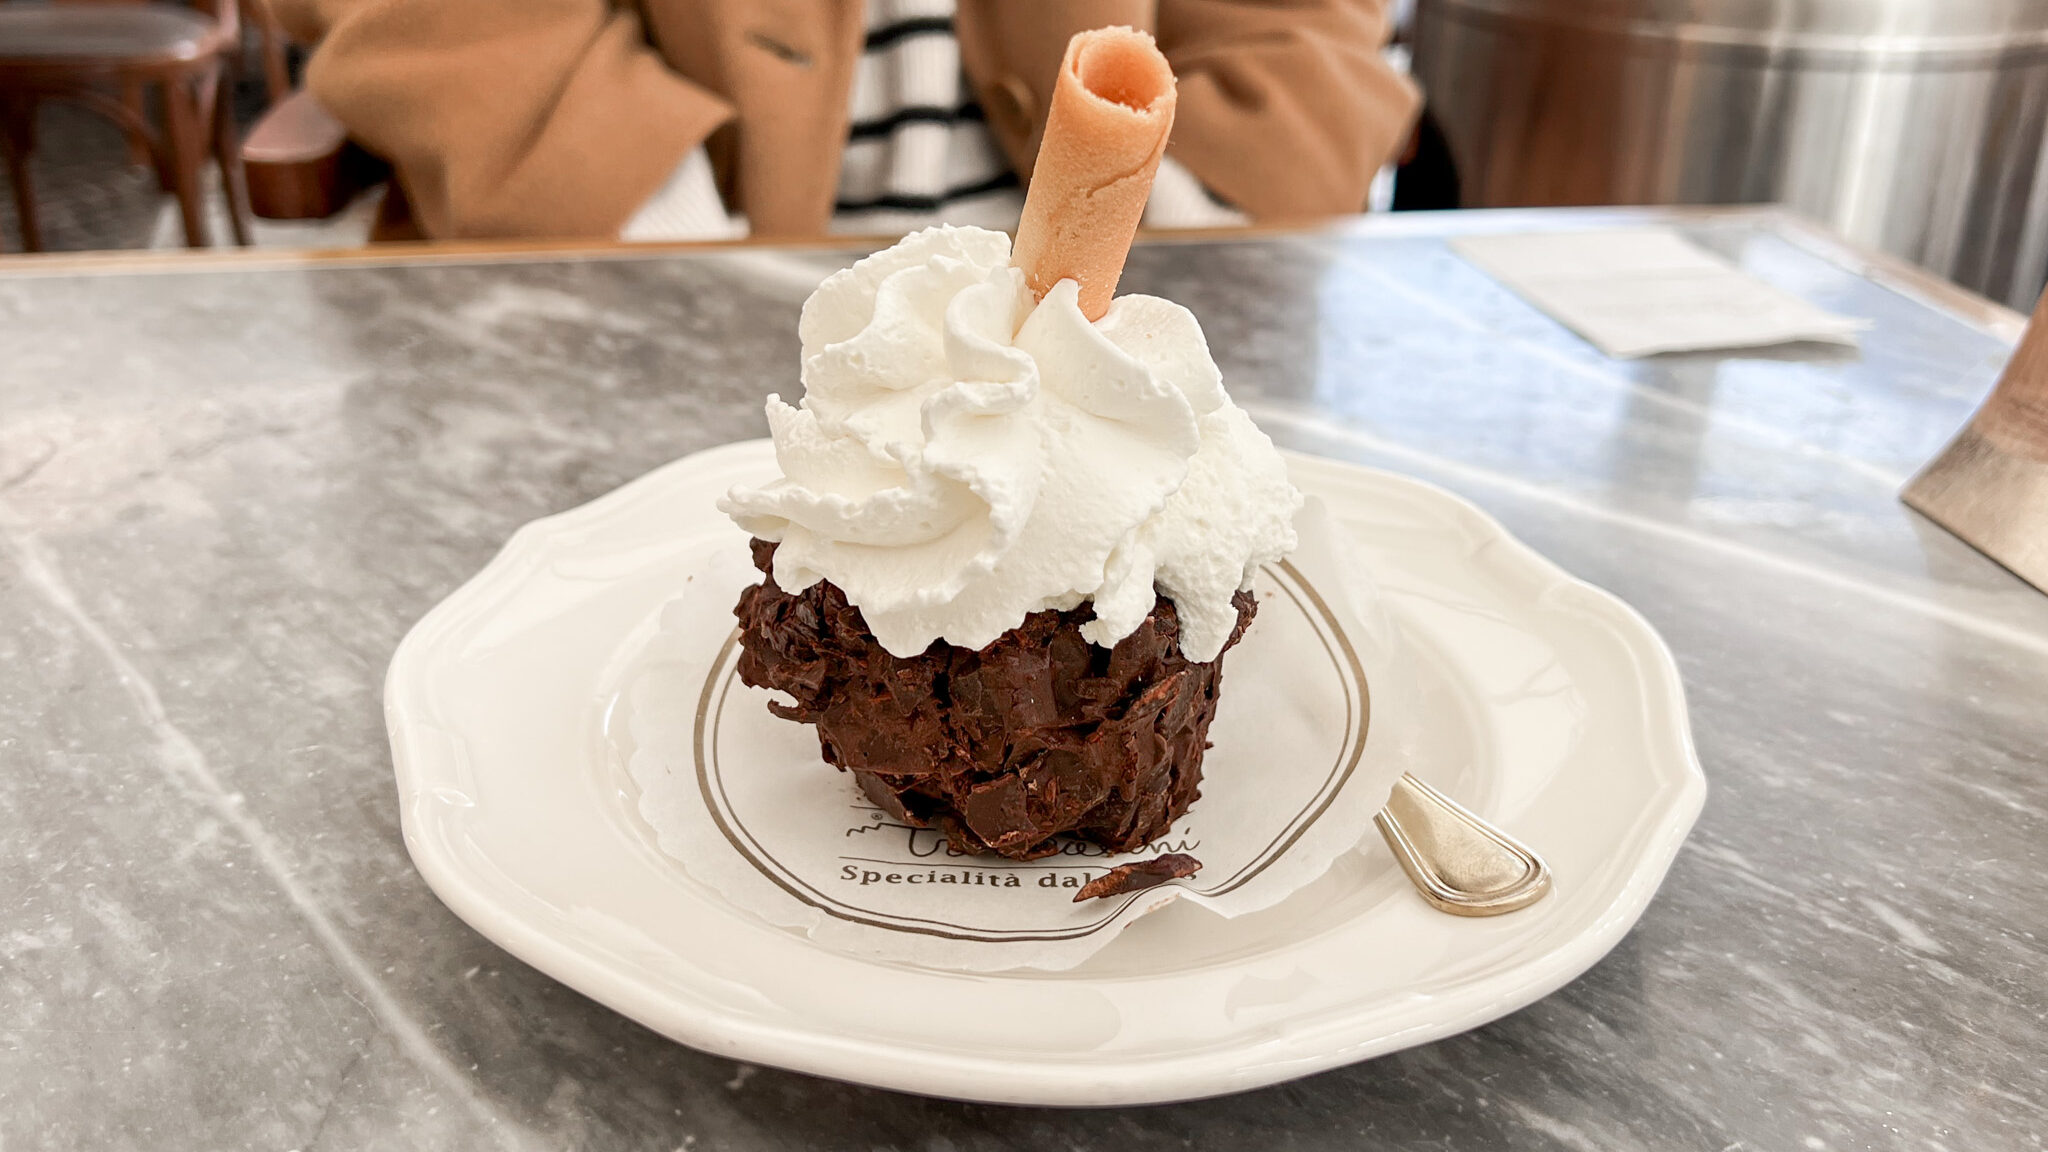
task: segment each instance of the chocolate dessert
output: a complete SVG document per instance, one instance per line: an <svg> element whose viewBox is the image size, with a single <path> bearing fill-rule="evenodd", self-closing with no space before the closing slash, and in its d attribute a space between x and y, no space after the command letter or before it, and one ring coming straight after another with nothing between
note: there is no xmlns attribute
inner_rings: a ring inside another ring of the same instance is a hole
<svg viewBox="0 0 2048 1152"><path fill-rule="evenodd" d="M942 830L955 850L1030 859L1054 853L1062 834L1118 852L1132 851L1169 831L1199 795L1201 761L1218 697L1222 658L1192 663L1181 654L1176 606L1161 596L1142 625L1108 649L1089 643L1080 633L1092 610L1031 612L1020 626L978 651L938 641L912 659L890 655L871 634L859 610L828 580L793 594L777 586L771 566L776 545L756 539L752 555L767 578L744 593L737 607L743 652L738 671L745 684L787 692L795 704L771 703L776 715L816 726L824 759L853 774L872 802L905 823ZM1257 609L1251 593L1239 592L1234 599L1239 621L1224 650L1235 644Z"/></svg>
<svg viewBox="0 0 2048 1152"><path fill-rule="evenodd" d="M743 680L790 695L775 713L816 726L824 758L855 776L871 801L903 823L942 830L956 850L1030 859L1061 851L1060 837L1130 853L1166 834L1196 799L1225 656L1254 616L1253 576L1295 547L1294 516L1303 503L1276 448L1229 397L1196 317L1180 304L1114 292L1172 124L1176 95L1169 64L1145 32L1109 27L1070 40L1015 238L977 227L929 227L824 279L799 316L803 396L796 405L770 395L765 410L781 475L731 489L720 505L754 541L754 560L769 578L740 599ZM1192 861L1173 860L1106 878L1102 892L1183 878Z"/></svg>

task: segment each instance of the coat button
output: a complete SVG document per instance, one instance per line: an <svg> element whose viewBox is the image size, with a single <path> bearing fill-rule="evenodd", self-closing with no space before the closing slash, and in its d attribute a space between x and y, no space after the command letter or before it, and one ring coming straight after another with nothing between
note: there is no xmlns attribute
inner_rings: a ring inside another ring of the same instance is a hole
<svg viewBox="0 0 2048 1152"><path fill-rule="evenodd" d="M1016 136L1029 136L1035 123L1036 99L1031 89L1019 78L1013 75L1004 77L989 91L990 105L985 111L991 124L1000 130Z"/></svg>

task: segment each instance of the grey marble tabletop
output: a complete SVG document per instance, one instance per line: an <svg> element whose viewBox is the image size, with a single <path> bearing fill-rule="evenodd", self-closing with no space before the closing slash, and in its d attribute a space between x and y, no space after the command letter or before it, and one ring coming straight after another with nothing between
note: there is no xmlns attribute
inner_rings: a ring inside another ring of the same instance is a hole
<svg viewBox="0 0 2048 1152"><path fill-rule="evenodd" d="M1238 398L1283 445L1413 473L1469 496L1546 554L1639 607L1678 654L1711 792L1701 821L1639 927L1586 976L1532 1007L1453 1039L1264 1091L1181 1105L1075 1112L950 1104L743 1066L670 1043L515 961L453 917L417 876L402 845L379 700L385 664L403 632L526 521L579 504L679 454L762 432L761 397L794 382L797 304L847 250L369 254L322 261L257 257L140 263L0 261L0 1145L7 1149L441 1148L1051 1150L1430 1148L1685 1149L2042 1148L2048 1125L2048 600L1896 502L1896 490L1970 412L2007 357L2018 318L1866 259L1775 214L1588 212L1385 217L1335 231L1141 246L1124 283L1195 310ZM1873 323L1858 352L1817 347L1611 362L1448 252L1445 237L1478 228L1568 228L1664 218L1770 283Z"/></svg>

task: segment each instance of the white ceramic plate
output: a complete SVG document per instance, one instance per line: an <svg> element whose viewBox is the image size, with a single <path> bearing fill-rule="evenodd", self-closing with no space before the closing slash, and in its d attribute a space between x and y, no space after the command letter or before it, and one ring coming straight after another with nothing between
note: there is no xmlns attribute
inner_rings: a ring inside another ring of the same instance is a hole
<svg viewBox="0 0 2048 1152"><path fill-rule="evenodd" d="M1372 833L1327 875L1272 909L1226 921L1183 902L1138 922L1088 962L1066 972L976 974L851 959L751 917L686 876L639 820L612 724L615 686L694 558L738 533L712 504L728 486L774 475L771 447L757 440L679 460L584 507L523 527L485 570L427 615L398 648L385 694L407 845L424 878L460 917L522 959L612 1008L691 1046L745 1060L906 1091L986 1101L1078 1105L1132 1104L1215 1095L1273 1083L1458 1033L1529 1004L1580 974L1618 942L1649 902L1705 798L1675 664L1654 631L1624 603L1563 573L1464 501L1415 480L1294 454L1295 483L1325 500L1380 583L1414 650L1432 783L1546 855L1557 888L1531 909L1487 920L1450 917L1425 906Z"/></svg>

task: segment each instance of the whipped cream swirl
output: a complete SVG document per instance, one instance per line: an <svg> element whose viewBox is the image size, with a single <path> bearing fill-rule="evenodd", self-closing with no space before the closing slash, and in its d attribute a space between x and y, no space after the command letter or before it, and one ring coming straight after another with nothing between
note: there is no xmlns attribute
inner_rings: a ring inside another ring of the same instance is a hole
<svg viewBox="0 0 2048 1152"><path fill-rule="evenodd" d="M1002 233L966 226L922 230L826 279L804 305L800 322L804 398L796 408L771 395L767 415L784 478L759 488L735 488L719 506L754 537L779 542L773 569L777 584L794 591L826 578L845 593L887 652L914 657L936 640L983 648L1035 611L1094 603L1085 638L1106 647L1135 631L1163 592L1179 610L1182 652L1193 661L1215 659L1236 623L1232 595L1296 544L1292 521L1301 501L1272 442L1228 398L1197 321L1180 305L1143 295L1122 296L1093 324L1078 309L1076 283L1064 280L1035 304Z"/></svg>

